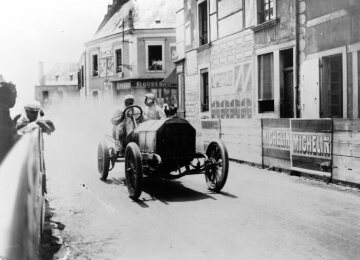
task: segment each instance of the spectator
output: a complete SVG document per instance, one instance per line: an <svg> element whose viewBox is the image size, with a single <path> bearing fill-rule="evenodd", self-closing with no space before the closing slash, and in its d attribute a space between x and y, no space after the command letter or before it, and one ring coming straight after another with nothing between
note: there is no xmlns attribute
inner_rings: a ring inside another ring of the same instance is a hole
<svg viewBox="0 0 360 260"><path fill-rule="evenodd" d="M16 100L17 94L15 85L10 82L9 83L5 82L0 82L0 164L12 146L15 142L17 138L16 129L14 124L10 116L10 108L14 107Z"/></svg>
<svg viewBox="0 0 360 260"><path fill-rule="evenodd" d="M171 104L170 107L170 111L169 112L170 116L176 116L177 114L177 107L174 106L174 104Z"/></svg>
<svg viewBox="0 0 360 260"><path fill-rule="evenodd" d="M24 133L33 129L37 127L41 127L42 131L48 134L51 134L55 129L54 125L52 121L43 119L44 113L42 109L40 107L40 103L36 101L32 101L34 102L29 103L24 106L24 111L22 114L18 115L14 118L14 122L16 123L16 128L20 133Z"/></svg>
<svg viewBox="0 0 360 260"><path fill-rule="evenodd" d="M171 111L167 103L164 103L163 108L164 108L164 112L166 116L166 117L170 117L171 115Z"/></svg>

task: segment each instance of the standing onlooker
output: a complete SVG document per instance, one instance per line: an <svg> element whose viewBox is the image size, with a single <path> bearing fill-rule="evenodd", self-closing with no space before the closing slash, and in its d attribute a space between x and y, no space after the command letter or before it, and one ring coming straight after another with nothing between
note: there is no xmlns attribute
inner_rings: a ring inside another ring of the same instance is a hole
<svg viewBox="0 0 360 260"><path fill-rule="evenodd" d="M16 100L17 94L15 85L10 82L9 83L5 82L0 82L0 164L4 158L15 142L17 136L15 126L10 116L10 108L14 107Z"/></svg>
<svg viewBox="0 0 360 260"><path fill-rule="evenodd" d="M171 104L170 107L170 114L169 112L170 116L177 116L177 107L174 106L174 104Z"/></svg>

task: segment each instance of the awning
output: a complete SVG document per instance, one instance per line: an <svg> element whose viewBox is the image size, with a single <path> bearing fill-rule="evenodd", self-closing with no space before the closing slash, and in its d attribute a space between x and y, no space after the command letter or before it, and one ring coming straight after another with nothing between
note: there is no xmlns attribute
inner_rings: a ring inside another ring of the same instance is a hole
<svg viewBox="0 0 360 260"><path fill-rule="evenodd" d="M176 68L175 68L160 82L169 84L173 85L177 85L177 81Z"/></svg>

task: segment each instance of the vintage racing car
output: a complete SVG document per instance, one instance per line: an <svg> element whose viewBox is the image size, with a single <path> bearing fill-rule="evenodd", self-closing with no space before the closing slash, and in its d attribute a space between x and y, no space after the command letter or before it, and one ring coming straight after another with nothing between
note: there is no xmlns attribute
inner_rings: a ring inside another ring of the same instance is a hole
<svg viewBox="0 0 360 260"><path fill-rule="evenodd" d="M176 117L160 120L150 120L137 124L138 119L142 118L143 112L139 106L132 105L126 108L122 114L133 122L133 131L123 141L124 147L121 151L115 152L115 141L114 136L106 135L104 139L98 144L98 169L102 180L106 180L109 172L113 169L116 162L121 162L125 160L125 175L127 188L132 199L138 199L142 191L143 176L172 179L180 178L186 175L199 174L204 174L207 185L211 191L218 192L223 188L227 179L229 163L227 150L224 144L221 140L214 140L209 143L205 153L200 153L196 152L196 131L192 125L184 119Z"/></svg>

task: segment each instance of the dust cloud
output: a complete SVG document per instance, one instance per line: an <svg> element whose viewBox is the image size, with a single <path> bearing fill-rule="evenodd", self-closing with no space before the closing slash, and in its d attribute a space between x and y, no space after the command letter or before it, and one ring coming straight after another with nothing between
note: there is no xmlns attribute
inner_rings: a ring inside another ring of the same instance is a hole
<svg viewBox="0 0 360 260"><path fill-rule="evenodd" d="M97 146L104 137L106 135L111 135L112 131L112 125L110 121L113 115L115 110L120 108L121 104L113 102L82 102L77 100L47 107L45 107L45 117L53 121L55 125L55 132L49 136L45 136L45 142L52 146L57 156L67 157L69 161L79 160L83 161L90 158L94 162L96 157Z"/></svg>

